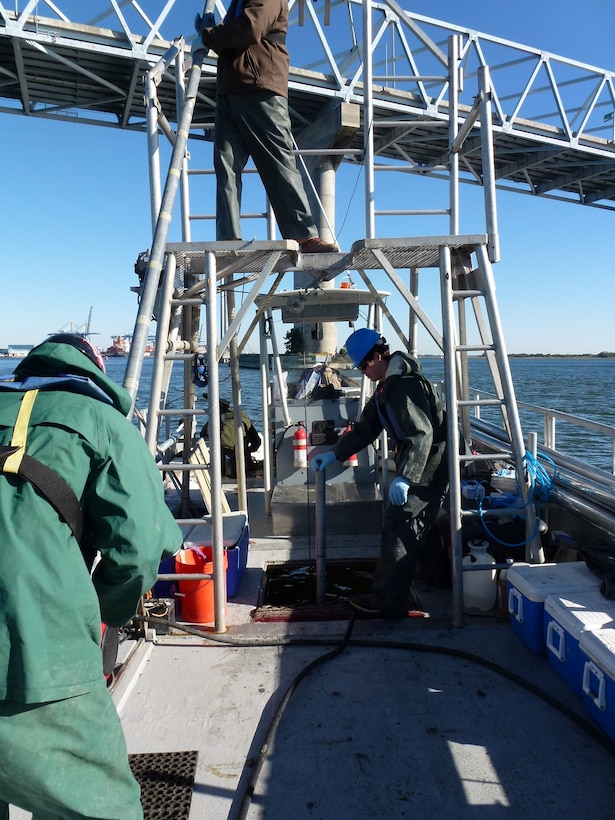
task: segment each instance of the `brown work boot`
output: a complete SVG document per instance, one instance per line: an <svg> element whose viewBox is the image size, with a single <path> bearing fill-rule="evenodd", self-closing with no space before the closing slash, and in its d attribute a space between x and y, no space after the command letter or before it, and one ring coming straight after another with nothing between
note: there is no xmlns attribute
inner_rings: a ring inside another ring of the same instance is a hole
<svg viewBox="0 0 615 820"><path fill-rule="evenodd" d="M311 237L304 240L299 240L300 249L302 253L310 254L315 253L335 253L339 252L338 244L325 242L324 240L317 236L315 237Z"/></svg>

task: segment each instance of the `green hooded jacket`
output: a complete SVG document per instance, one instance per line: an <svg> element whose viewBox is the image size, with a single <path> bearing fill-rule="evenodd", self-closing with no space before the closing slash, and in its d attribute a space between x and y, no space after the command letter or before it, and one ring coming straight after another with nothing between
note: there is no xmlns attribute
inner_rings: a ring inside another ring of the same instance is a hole
<svg viewBox="0 0 615 820"><path fill-rule="evenodd" d="M85 544L99 551L101 557L91 577L72 531L47 500L19 476L0 474L0 698L28 703L45 702L85 693L102 674L100 643L101 621L111 626L121 626L133 618L140 596L154 584L160 561L181 547L182 534L165 503L161 476L141 435L125 416L132 404L128 393L99 370L84 354L67 344L44 343L33 350L15 369L15 379L26 389L41 376L52 381L38 393L31 414L25 452L59 473L79 498L84 517ZM0 445L10 444L24 391L3 388L0 381ZM58 378L66 374L77 376L75 393L69 379ZM53 389L53 380L57 378L60 389ZM84 392L79 385L80 380L89 388Z"/></svg>

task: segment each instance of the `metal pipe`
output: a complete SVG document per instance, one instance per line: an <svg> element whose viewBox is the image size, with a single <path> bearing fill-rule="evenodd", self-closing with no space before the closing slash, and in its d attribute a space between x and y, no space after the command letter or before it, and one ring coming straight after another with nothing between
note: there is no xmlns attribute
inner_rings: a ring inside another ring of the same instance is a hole
<svg viewBox="0 0 615 820"><path fill-rule="evenodd" d="M365 200L366 238L375 238L374 187L374 157L372 76L373 72L372 45L372 0L362 0L363 49L363 88L364 150Z"/></svg>
<svg viewBox="0 0 615 820"><path fill-rule="evenodd" d="M271 502L273 483L273 437L270 433L270 418L269 413L270 403L268 377L268 362L266 332L266 318L261 315L260 325L259 366L260 370L261 402L263 417L263 436L264 440L263 453L264 460L263 471L265 502L265 513L268 518L271 514Z"/></svg>
<svg viewBox="0 0 615 820"><path fill-rule="evenodd" d="M280 399L284 418L284 425L287 429L292 423L289 412L288 407L287 395L284 389L284 384L282 368L275 332L275 328L272 311L267 308L267 314L270 325L272 329L271 336L271 342L279 388Z"/></svg>
<svg viewBox="0 0 615 820"><path fill-rule="evenodd" d="M180 122L177 131L177 138L173 148L171 162L157 219L150 256L140 296L139 306L124 382L124 386L131 396L134 405L138 389L145 351L164 260L166 243L179 181L179 175L185 155L189 131L193 115L201 72L203 51L199 51L194 56ZM133 411L128 416L132 417Z"/></svg>
<svg viewBox="0 0 615 820"><path fill-rule="evenodd" d="M242 402L237 337L235 333L230 340L229 348L235 432L235 454L238 502L238 509L247 511L246 445L242 416ZM228 323L232 322L235 314L235 292L231 289L226 294L227 313Z"/></svg>
<svg viewBox="0 0 615 820"><path fill-rule="evenodd" d="M459 233L459 156L454 150L458 132L458 117L460 84L459 79L459 35L451 35L448 39L449 89L449 159L450 166L449 175L449 220L450 232L453 236Z"/></svg>
<svg viewBox="0 0 615 820"><path fill-rule="evenodd" d="M418 334L419 324L417 315L411 308L409 311L409 327L408 332L409 350L412 356L418 356ZM413 266L410 270L410 275L409 288L414 297L418 299L419 285L419 269Z"/></svg>
<svg viewBox="0 0 615 820"><path fill-rule="evenodd" d="M180 206L182 233L182 238L184 242L191 242L191 228L189 194L188 165L188 153L185 151L181 165L180 188ZM178 54L176 61L176 100L177 110L181 111L183 107L185 95L185 83L184 52L182 48Z"/></svg>
<svg viewBox="0 0 615 820"><path fill-rule="evenodd" d="M214 253L208 251L205 255L205 274L207 282L206 324L207 334L208 368L208 400L211 465L211 497L212 553L214 569L214 600L215 632L226 632L225 613L226 592L225 583L222 507L222 493L220 477L222 473L222 460L220 436L213 433L220 429L219 394L219 377L216 350L216 341L218 324L217 315L216 262Z"/></svg>
<svg viewBox="0 0 615 820"><path fill-rule="evenodd" d="M152 230L152 236L155 232L157 217L159 212L161 199L160 166L160 156L158 134L158 112L156 104L156 87L151 71L146 74L145 83L146 119L147 129L148 159L150 194L150 203Z"/></svg>
<svg viewBox="0 0 615 820"><path fill-rule="evenodd" d="M457 421L457 379L455 349L455 333L452 292L452 272L450 248L446 246L440 246L440 268L443 327L445 388L447 399L447 419L448 463L450 480L449 497L450 533L452 557L452 565L453 625L459 627L464 625L462 550L461 492L458 455L459 451L459 431Z"/></svg>
<svg viewBox="0 0 615 820"><path fill-rule="evenodd" d="M148 412L148 419L145 440L151 452L155 455L158 432L158 419L160 412L164 362L163 358L159 356L159 351L165 349L168 337L171 313L171 299L173 292L176 267L176 258L175 254L169 254L167 261L167 267L164 274L160 312L157 323L154 364L150 389Z"/></svg>
<svg viewBox="0 0 615 820"><path fill-rule="evenodd" d="M325 602L326 596L326 515L325 511L326 497L326 492L325 473L318 470L315 474L316 506L315 508L316 528L316 604L321 605Z"/></svg>
<svg viewBox="0 0 615 820"><path fill-rule="evenodd" d="M481 140L483 183L486 223L486 227L489 238L488 244L489 260L494 263L499 261L500 257L496 196L496 179L493 140L491 83L488 66L481 66L478 70L478 74L481 96Z"/></svg>

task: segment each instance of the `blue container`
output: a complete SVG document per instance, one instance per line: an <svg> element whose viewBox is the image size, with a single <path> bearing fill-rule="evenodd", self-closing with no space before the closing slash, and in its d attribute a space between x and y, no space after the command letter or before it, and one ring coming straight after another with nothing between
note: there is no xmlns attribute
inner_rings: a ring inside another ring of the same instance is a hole
<svg viewBox="0 0 615 820"><path fill-rule="evenodd" d="M614 742L615 740L615 629L605 628L594 631L583 633L580 642L580 647L584 665L583 670L582 695L584 705L587 712L604 730Z"/></svg>
<svg viewBox="0 0 615 820"><path fill-rule="evenodd" d="M247 565L249 538L249 526L247 522L243 526L238 542L231 547L225 547L228 561L227 574L227 598L233 598L238 592L240 583Z"/></svg>
<svg viewBox="0 0 615 820"><path fill-rule="evenodd" d="M546 647L549 663L577 695L582 695L583 661L580 649L580 639L585 632L598 630L602 628L615 626L615 601L610 601L603 596L598 589L586 589L567 593L563 596L551 595L546 598L544 612L546 636Z"/></svg>
<svg viewBox="0 0 615 820"><path fill-rule="evenodd" d="M555 563L538 564L513 564L507 574L507 600L512 628L535 654L546 654L546 639L544 617L545 598L549 595L563 594L580 589L599 589L600 581L587 567L584 562Z"/></svg>
<svg viewBox="0 0 615 820"><path fill-rule="evenodd" d="M173 581L158 581L154 584L153 591L154 598L174 598L175 593L177 590L177 582ZM171 556L160 563L158 572L161 574L175 574L175 556Z"/></svg>

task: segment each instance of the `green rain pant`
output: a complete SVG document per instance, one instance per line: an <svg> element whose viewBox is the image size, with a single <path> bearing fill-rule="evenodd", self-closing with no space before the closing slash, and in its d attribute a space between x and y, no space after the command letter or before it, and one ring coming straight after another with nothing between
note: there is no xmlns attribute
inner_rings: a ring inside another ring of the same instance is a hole
<svg viewBox="0 0 615 820"><path fill-rule="evenodd" d="M29 811L38 820L143 820L139 786L130 769L122 727L102 674L100 683L94 691L68 699L40 704L24 704L13 701L0 701L0 820L8 820L8 803Z"/></svg>

